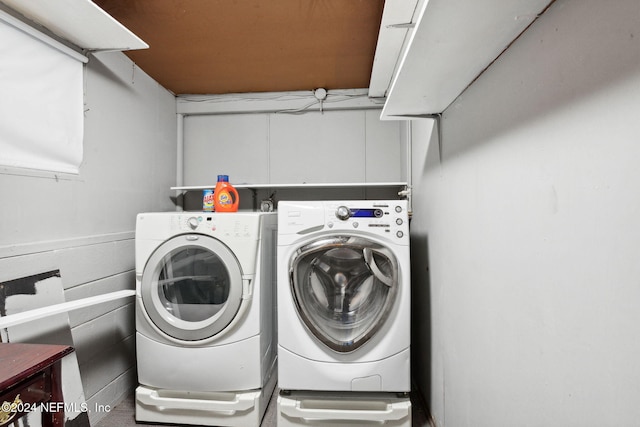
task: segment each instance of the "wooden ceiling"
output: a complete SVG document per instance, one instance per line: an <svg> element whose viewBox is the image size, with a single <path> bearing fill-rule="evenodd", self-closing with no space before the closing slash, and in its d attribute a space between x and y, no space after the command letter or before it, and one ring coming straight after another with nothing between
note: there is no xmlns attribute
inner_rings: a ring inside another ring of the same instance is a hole
<svg viewBox="0 0 640 427"><path fill-rule="evenodd" d="M150 45L149 49L125 52L139 67L174 94L216 94L312 90L317 88L334 89L368 88L384 4L383 0L95 0L94 2Z"/></svg>

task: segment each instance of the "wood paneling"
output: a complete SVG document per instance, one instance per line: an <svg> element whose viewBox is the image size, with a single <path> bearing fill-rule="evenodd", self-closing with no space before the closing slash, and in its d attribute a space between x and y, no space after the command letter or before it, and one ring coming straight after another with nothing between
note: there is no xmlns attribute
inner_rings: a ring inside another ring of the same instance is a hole
<svg viewBox="0 0 640 427"><path fill-rule="evenodd" d="M327 89L368 88L384 3L382 0L281 0L272 3L261 0L96 0L97 4L150 45L149 49L127 52L128 56L147 73L166 88L177 94L210 94L304 90L322 87Z"/></svg>

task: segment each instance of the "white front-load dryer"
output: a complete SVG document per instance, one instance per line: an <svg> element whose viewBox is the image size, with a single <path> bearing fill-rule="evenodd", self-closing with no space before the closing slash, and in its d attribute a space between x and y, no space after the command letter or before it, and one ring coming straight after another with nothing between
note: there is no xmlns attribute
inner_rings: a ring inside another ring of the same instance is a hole
<svg viewBox="0 0 640 427"><path fill-rule="evenodd" d="M383 392L410 392L410 270L407 202L399 200L379 201L326 201L280 202L278 208L278 364L278 387L284 390Z"/></svg>
<svg viewBox="0 0 640 427"><path fill-rule="evenodd" d="M275 243L277 224L276 214L252 212L224 213L171 212L138 214L136 228L136 342L138 385L136 392L136 417L137 421L209 425L259 425L276 380L275 309Z"/></svg>

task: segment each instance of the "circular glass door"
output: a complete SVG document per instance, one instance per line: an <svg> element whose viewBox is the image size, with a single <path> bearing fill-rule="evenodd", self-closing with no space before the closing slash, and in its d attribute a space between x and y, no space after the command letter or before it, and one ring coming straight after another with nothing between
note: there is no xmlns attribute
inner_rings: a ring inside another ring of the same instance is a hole
<svg viewBox="0 0 640 427"><path fill-rule="evenodd" d="M352 236L334 236L316 240L300 248L291 260L290 269L290 286L299 316L310 331L322 342L330 348L339 352L352 352L369 340L384 323L393 304L398 286L398 267L396 259L389 249L377 243L362 237Z"/></svg>
<svg viewBox="0 0 640 427"><path fill-rule="evenodd" d="M141 285L141 293L143 305L152 322L162 331L173 338L186 341L197 341L212 337L226 328L238 312L242 299L242 275L238 261L228 247L216 239L204 235L194 234L178 235L164 243L150 256L144 270Z"/></svg>

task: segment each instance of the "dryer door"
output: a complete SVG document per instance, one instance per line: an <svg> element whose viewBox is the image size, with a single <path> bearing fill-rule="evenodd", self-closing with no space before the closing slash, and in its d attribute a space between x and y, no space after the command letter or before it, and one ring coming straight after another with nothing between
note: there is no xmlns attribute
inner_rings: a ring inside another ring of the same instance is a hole
<svg viewBox="0 0 640 427"><path fill-rule="evenodd" d="M352 352L368 341L383 325L393 305L398 289L398 264L394 255L389 249L371 240L358 236L341 235L316 240L300 248L291 259L290 268L290 287L298 314L308 329L322 342L330 348L339 352Z"/></svg>
<svg viewBox="0 0 640 427"><path fill-rule="evenodd" d="M225 329L238 313L241 304L243 285L240 265L231 250L221 242L211 237L198 234L177 235L159 246L149 259L144 270L141 283L141 295L144 308L151 320L161 331L174 338L185 341L197 341L212 337Z"/></svg>

